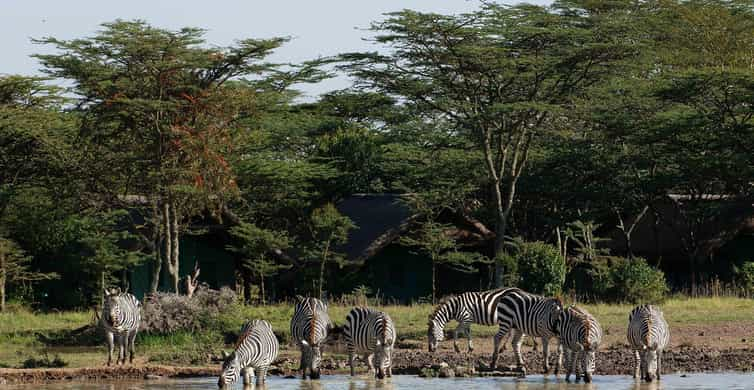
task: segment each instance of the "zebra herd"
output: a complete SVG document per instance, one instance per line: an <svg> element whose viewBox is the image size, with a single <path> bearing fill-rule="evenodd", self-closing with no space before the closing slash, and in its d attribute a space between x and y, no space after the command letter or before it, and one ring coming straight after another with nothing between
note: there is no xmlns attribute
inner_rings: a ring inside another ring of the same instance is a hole
<svg viewBox="0 0 754 390"><path fill-rule="evenodd" d="M549 341L554 337L558 342L558 352L555 373L561 372L564 356L566 380L573 374L578 382L583 376L585 382L591 382L596 363L595 354L601 342L603 333L599 322L583 308L573 305L565 307L559 298L545 297L529 293L518 288L504 288L482 292L470 292L452 297L435 308L428 320L428 350L435 353L440 342L444 340L444 328L452 320L458 321L458 327L453 331L455 352L460 352L457 342L458 334L467 336L469 352L473 351L471 324L498 325L499 329L495 336L491 367L496 367L502 339L512 336L512 345L517 366L526 375L526 369L520 350L525 335L541 339L545 373L549 372ZM360 354L375 377L380 379L392 376L392 354L397 335L394 322L387 313L366 307L355 307L348 313L343 331L349 356L351 375L355 375L354 358ZM269 322L257 319L245 322L233 351L229 353L223 352L222 371L218 381L219 388L234 383L241 375L245 384L251 384L254 376L257 384L264 383L267 371L279 354L279 343ZM662 353L669 343L669 328L660 309L651 305L642 305L633 309L629 315L627 338L635 357L634 377L652 381L660 378ZM304 378L319 379L323 345L333 327L326 303L318 299L298 296L290 326L292 339L301 351L300 372ZM120 348L116 364L126 364L126 354L130 352L130 363L134 356L134 343L141 319L141 306L137 298L131 294L115 290L105 290L101 320L108 343L108 366L112 361L115 340Z"/></svg>

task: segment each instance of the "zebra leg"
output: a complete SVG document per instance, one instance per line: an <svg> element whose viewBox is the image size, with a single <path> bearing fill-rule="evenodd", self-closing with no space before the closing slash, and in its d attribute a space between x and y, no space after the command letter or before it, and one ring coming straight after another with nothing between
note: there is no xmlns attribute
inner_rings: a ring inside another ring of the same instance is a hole
<svg viewBox="0 0 754 390"><path fill-rule="evenodd" d="M461 323L454 329L453 334L453 346L456 353L460 353L460 349L457 343L459 331L463 329L463 323Z"/></svg>
<svg viewBox="0 0 754 390"><path fill-rule="evenodd" d="M658 350L657 353L657 364L656 377L659 382L660 379L661 368L662 354L662 350Z"/></svg>
<svg viewBox="0 0 754 390"><path fill-rule="evenodd" d="M582 349L581 351L575 352L574 361L575 359L575 382L580 382L581 380L582 375L584 371L583 367L585 358L584 357L584 352Z"/></svg>
<svg viewBox="0 0 754 390"><path fill-rule="evenodd" d="M261 367L256 370L256 385L264 385L266 379L267 367Z"/></svg>
<svg viewBox="0 0 754 390"><path fill-rule="evenodd" d="M127 345L129 349L130 355L129 359L129 363L133 364L133 361L135 353L135 339L137 335L138 330L133 330L131 334L130 332L127 340L128 344Z"/></svg>
<svg viewBox="0 0 754 390"><path fill-rule="evenodd" d="M370 375L373 376L376 374L376 368L373 363L373 358L374 354L368 353L363 357L366 362L368 366Z"/></svg>
<svg viewBox="0 0 754 390"><path fill-rule="evenodd" d="M640 379L642 378L646 378L647 376L648 371L647 358L646 350L643 350L641 354L640 375Z"/></svg>
<svg viewBox="0 0 754 390"><path fill-rule="evenodd" d="M526 374L526 367L521 352L521 348L523 341L524 334L520 331L518 329L514 329L514 333L512 339L512 345L517 366L522 370L524 377Z"/></svg>
<svg viewBox="0 0 754 390"><path fill-rule="evenodd" d="M544 363L543 368L543 374L548 374L550 369L549 360L549 338L542 337L542 347ZM532 339L537 339L533 337Z"/></svg>
<svg viewBox="0 0 754 390"><path fill-rule="evenodd" d="M639 379L641 374L641 368L642 362L641 355L638 349L634 351L635 364L634 373L633 375L635 379Z"/></svg>
<svg viewBox="0 0 754 390"><path fill-rule="evenodd" d="M494 369L497 365L497 363L501 341L505 337L508 335L510 328L507 324L501 324L498 331L494 337L493 355L492 355L490 368Z"/></svg>
<svg viewBox="0 0 754 390"><path fill-rule="evenodd" d="M112 357L114 349L114 336L113 332L107 331L106 332L106 337L108 344L108 357L107 366L111 366Z"/></svg>
<svg viewBox="0 0 754 390"><path fill-rule="evenodd" d="M127 333L119 333L117 337L119 351L117 364L125 364L126 356L126 351Z"/></svg>
<svg viewBox="0 0 754 390"><path fill-rule="evenodd" d="M354 351L349 353L349 358L350 374L351 376L355 376L355 369L354 365L355 355Z"/></svg>
<svg viewBox="0 0 754 390"><path fill-rule="evenodd" d="M471 324L468 324L466 328L466 334L468 341L468 351L469 353L473 352L474 348L472 340L471 328Z"/></svg>
<svg viewBox="0 0 754 390"><path fill-rule="evenodd" d="M569 348L565 353L565 380L570 383L570 377L574 370L574 361L573 350L572 352Z"/></svg>
<svg viewBox="0 0 754 390"><path fill-rule="evenodd" d="M302 349L302 352L300 360L300 366L299 371L300 371L302 375L302 379L306 379L307 371L307 369L304 364L304 353Z"/></svg>
<svg viewBox="0 0 754 390"><path fill-rule="evenodd" d="M558 342L557 353L557 357L555 369L554 374L557 375L559 374L563 367L562 368L563 360L563 348L562 343Z"/></svg>

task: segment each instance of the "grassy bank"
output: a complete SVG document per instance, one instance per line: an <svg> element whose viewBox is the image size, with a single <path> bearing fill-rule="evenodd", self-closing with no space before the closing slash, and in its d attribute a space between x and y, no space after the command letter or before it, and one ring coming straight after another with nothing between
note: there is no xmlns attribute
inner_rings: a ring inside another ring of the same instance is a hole
<svg viewBox="0 0 754 390"><path fill-rule="evenodd" d="M52 358L56 353L71 367L97 366L105 363L106 353L102 336L96 333L83 335L73 332L92 322L94 312L33 313L23 310L16 311L0 314L0 367L20 367L27 358L46 353ZM293 309L291 305L270 305L258 307L243 307L218 321L218 330L199 332L178 332L167 335L141 334L137 342L137 356L140 363L206 364L209 357L227 343L232 343L233 332L237 332L245 319L262 318L271 322L277 334L285 340L289 338L289 322ZM699 333L704 334L707 328L721 328L721 324L731 331L714 339L716 344L725 343L728 336L733 347L745 337L749 347L754 339L754 334L735 334L742 332L752 333L751 326L754 322L754 300L735 298L698 298L694 299L679 297L670 299L662 306L672 330L676 344L697 342L692 337ZM431 305L411 305L407 306L388 306L381 308L390 313L402 338L416 342L423 342L426 338L427 315L434 309ZM622 342L631 305L596 304L584 306L596 316L606 330L606 339L603 345L608 346ZM330 316L337 325L342 325L350 307L340 306L330 306ZM496 328L474 326L475 337L488 337L494 335ZM689 338L684 338L684 332L689 334Z"/></svg>

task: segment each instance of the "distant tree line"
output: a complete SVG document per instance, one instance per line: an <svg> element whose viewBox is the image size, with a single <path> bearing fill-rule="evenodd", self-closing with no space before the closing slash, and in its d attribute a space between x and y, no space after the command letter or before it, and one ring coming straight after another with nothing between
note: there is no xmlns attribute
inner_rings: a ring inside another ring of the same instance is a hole
<svg viewBox="0 0 754 390"><path fill-rule="evenodd" d="M264 281L294 269L307 293L322 295L344 261L337 249L357 226L332 205L354 193L401 193L415 212L411 230L400 242L431 259L432 265L474 273L494 269L493 285L528 283L538 271L554 275L538 286L552 294L568 288L566 279L589 278L589 294L607 295L635 276L645 284L654 284L653 268L636 268L632 240L635 225L648 216L677 230L694 281L710 260L703 232L722 211L710 198L752 201L754 192L754 1L557 1L551 6L484 4L469 14L443 15L406 10L389 14L372 25L373 41L382 51L354 53L292 65L272 63L267 57L288 39L244 39L227 48L207 45L202 29L165 30L137 20L106 23L96 35L67 41L49 37L35 41L56 48L55 54L36 55L48 77L0 76L0 298L77 308L97 301L103 286L120 282L136 264L150 264L154 291L165 274L172 291L179 292L180 237L195 232L198 219L232 225L227 249L238 256L241 272L268 297ZM312 102L302 102L294 86L331 77L340 71L353 77L353 87L325 94ZM448 213L466 222L486 241L483 247L466 248L449 234ZM612 256L599 243L600 227L620 230L626 248ZM675 221L665 220L657 205L671 195L684 204ZM740 272L752 268L741 263L728 266ZM732 233L721 231L719 241Z"/></svg>

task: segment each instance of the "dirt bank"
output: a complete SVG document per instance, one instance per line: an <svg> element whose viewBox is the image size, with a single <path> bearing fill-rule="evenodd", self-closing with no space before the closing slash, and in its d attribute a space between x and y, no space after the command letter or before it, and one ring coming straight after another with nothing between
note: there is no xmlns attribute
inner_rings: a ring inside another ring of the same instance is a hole
<svg viewBox="0 0 754 390"><path fill-rule="evenodd" d="M134 366L100 367L76 368L17 369L0 369L0 384L17 383L32 383L62 380L75 380L79 381L88 380L133 379L155 379L166 378L197 377L218 375L220 367L179 367L155 365L143 366L136 365Z"/></svg>

